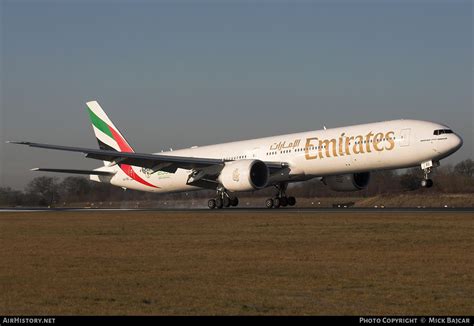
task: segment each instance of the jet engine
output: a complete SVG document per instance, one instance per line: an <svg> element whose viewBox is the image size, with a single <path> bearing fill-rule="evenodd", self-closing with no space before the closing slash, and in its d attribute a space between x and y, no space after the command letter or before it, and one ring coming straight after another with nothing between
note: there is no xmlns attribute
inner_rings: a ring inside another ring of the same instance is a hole
<svg viewBox="0 0 474 326"><path fill-rule="evenodd" d="M342 192L355 191L361 190L366 188L370 180L370 172L366 172L362 173L358 173L339 175L324 177L322 182L333 190Z"/></svg>
<svg viewBox="0 0 474 326"><path fill-rule="evenodd" d="M240 160L236 161L226 162L224 167L219 175L218 180L228 191L249 191L261 189L267 186L269 175L269 170L266 164L259 160Z"/></svg>

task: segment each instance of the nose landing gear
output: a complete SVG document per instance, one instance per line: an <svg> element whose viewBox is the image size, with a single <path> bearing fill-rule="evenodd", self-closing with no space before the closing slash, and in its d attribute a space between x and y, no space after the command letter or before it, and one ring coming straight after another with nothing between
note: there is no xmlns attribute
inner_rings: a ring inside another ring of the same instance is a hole
<svg viewBox="0 0 474 326"><path fill-rule="evenodd" d="M421 186L425 188L430 188L433 186L433 182L429 177L429 175L432 171L434 167L439 166L439 162L434 162L434 164L431 160L429 161L428 161L421 163L421 167L424 173L424 178L421 182Z"/></svg>

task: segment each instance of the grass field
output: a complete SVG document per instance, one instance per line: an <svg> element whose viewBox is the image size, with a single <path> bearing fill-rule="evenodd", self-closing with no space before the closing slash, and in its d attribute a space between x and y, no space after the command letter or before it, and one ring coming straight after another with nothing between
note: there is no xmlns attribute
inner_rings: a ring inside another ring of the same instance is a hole
<svg viewBox="0 0 474 326"><path fill-rule="evenodd" d="M305 314L316 315L363 314L474 315L474 213L438 212L316 212L294 212L284 210L247 212L231 211L183 212L66 212L0 213L0 314L49 314L126 315L130 314L203 315Z"/></svg>

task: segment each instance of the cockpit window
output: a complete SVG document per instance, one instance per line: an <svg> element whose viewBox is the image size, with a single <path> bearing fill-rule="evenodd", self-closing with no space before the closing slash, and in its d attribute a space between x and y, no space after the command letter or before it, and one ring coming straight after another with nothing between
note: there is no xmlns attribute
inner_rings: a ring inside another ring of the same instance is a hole
<svg viewBox="0 0 474 326"><path fill-rule="evenodd" d="M450 129L439 129L434 131L434 135L449 134L450 134L454 132Z"/></svg>

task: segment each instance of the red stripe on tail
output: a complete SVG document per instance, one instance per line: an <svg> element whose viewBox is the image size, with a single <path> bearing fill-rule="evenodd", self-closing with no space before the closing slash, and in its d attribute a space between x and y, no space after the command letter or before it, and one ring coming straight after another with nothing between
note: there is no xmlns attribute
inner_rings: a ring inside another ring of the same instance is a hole
<svg viewBox="0 0 474 326"><path fill-rule="evenodd" d="M123 164L119 164L120 168L123 170L125 174L134 180L142 184L155 188L160 188L142 179L133 169L131 165ZM117 143L119 147L121 152L135 153L134 152L134 151L127 142L122 138L118 132L111 127L109 125L109 129L110 129L114 139Z"/></svg>

